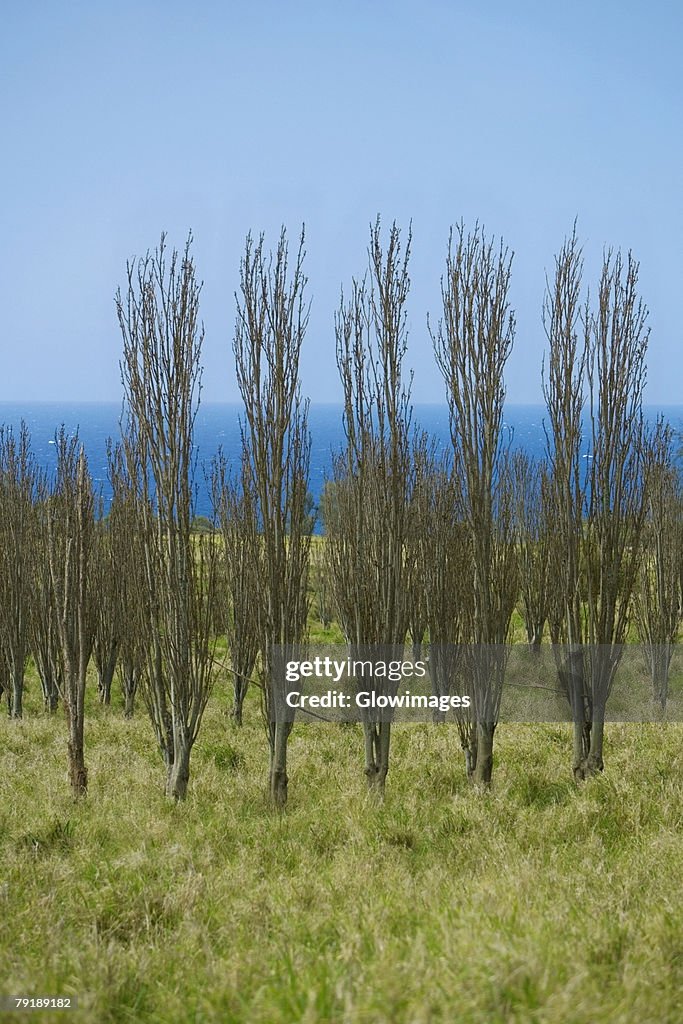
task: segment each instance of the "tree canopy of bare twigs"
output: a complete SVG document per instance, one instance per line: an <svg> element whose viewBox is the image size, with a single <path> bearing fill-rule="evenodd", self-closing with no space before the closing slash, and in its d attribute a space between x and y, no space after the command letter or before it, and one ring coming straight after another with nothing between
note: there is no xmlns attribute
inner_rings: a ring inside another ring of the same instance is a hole
<svg viewBox="0 0 683 1024"><path fill-rule="evenodd" d="M270 751L269 789L272 801L280 809L287 801L287 746L293 723L278 714L285 681L275 671L275 648L279 648L287 661L287 651L305 638L308 608L307 584L311 538L307 502L311 439L308 429L308 401L302 400L299 381L299 359L310 313L305 294L303 229L291 274L286 233L283 228L275 254L265 254L263 236L256 242L248 235L240 269L240 291L236 297L237 313L233 347L239 388L244 404L242 489L254 542L259 547L258 606L265 719Z"/></svg>
<svg viewBox="0 0 683 1024"><path fill-rule="evenodd" d="M147 648L151 642L150 635L145 564L144 529L144 504L137 499L135 488L128 472L128 465L135 462L134 456L126 457L125 450L127 441L115 444L109 443L107 451L108 477L112 494L108 517L109 538L111 547L111 565L117 590L114 612L118 632L112 634L117 638L118 668L124 704L124 717L133 717L137 690L144 670Z"/></svg>
<svg viewBox="0 0 683 1024"><path fill-rule="evenodd" d="M433 693L438 696L451 694L456 680L462 679L464 644L467 638L471 611L471 561L468 550L468 535L464 524L459 481L452 469L452 460L448 454L436 455L432 444L428 444L424 438L419 438L414 449L415 484L411 505L411 528L409 546L415 553L410 562L416 579L422 586L429 637L429 667ZM470 750L471 719L467 713L458 713L456 719L462 746L466 753ZM435 710L434 721L443 722L446 715Z"/></svg>
<svg viewBox="0 0 683 1024"><path fill-rule="evenodd" d="M370 230L369 273L360 281L354 280L348 302L342 297L336 320L337 361L344 393L344 427L347 447L334 459L334 506L325 524L328 570L337 616L348 642L357 649L370 644L387 646L390 658L402 654L409 622L410 596L406 557L412 475L410 436L412 410L410 395L412 377L405 378L403 363L407 348L406 302L410 285L408 269L411 243L411 231L403 249L399 229L394 222L384 247L379 217ZM391 720L377 720L369 710L364 714L365 772L369 785L382 794L389 767ZM382 679L362 679L363 689L376 689L393 685Z"/></svg>
<svg viewBox="0 0 683 1024"><path fill-rule="evenodd" d="M0 647L7 674L12 717L20 719L23 715L24 677L30 642L30 614L32 563L34 555L35 527L34 504L38 479L38 473L30 448L30 440L27 427L22 423L17 437L10 428L0 427Z"/></svg>
<svg viewBox="0 0 683 1024"><path fill-rule="evenodd" d="M128 263L126 291L117 291L116 306L123 339L122 375L127 417L124 427L127 469L135 494L145 572L145 593L141 608L148 637L142 690L167 770L167 796L178 801L185 798L189 778L190 756L211 690L215 640L211 627L217 577L218 550L215 532L192 536L191 525L194 513L193 471L195 467L194 428L201 386L201 351L204 333L199 317L200 285L196 278L190 236L181 255L175 249L167 259L165 235L154 253Z"/></svg>
<svg viewBox="0 0 683 1024"><path fill-rule="evenodd" d="M515 451L511 461L519 571L521 606L529 647L534 651L539 652L547 620L551 582L549 570L550 564L551 530L549 523L549 485L546 465L537 462L524 451Z"/></svg>
<svg viewBox="0 0 683 1024"><path fill-rule="evenodd" d="M93 658L98 674L98 695L101 702L108 706L111 702L111 688L117 663L123 625L124 609L121 600L121 544L128 545L131 539L119 533L116 512L112 518L111 511L106 517L102 507L96 521L92 565L92 587L95 598L95 629L93 643Z"/></svg>
<svg viewBox="0 0 683 1024"><path fill-rule="evenodd" d="M57 619L58 613L53 597L50 569L47 524L48 504L50 499L47 484L43 477L39 485L35 511L36 528L33 547L30 613L30 643L31 651L41 682L44 706L49 713L57 709L59 694L62 688L63 668L60 636Z"/></svg>
<svg viewBox="0 0 683 1024"><path fill-rule="evenodd" d="M56 436L57 454L57 470L54 485L47 501L42 504L42 511L46 518L45 525L52 592L61 651L61 695L67 720L70 783L76 796L87 793L88 777L84 754L84 704L88 663L91 655L94 631L94 611L90 577L95 529L93 489L84 449L76 435L68 439L63 428Z"/></svg>
<svg viewBox="0 0 683 1024"><path fill-rule="evenodd" d="M502 243L497 247L478 225L468 234L461 222L449 239L446 274L442 282L442 317L432 335L436 359L445 381L450 420L454 470L462 488L462 508L473 572L470 632L474 727L468 761L473 766L472 778L479 786L490 786L493 763L493 737L498 720L506 658L506 642L518 589L514 539L514 522L511 479L506 457L503 418L505 392L504 370L514 342L515 322L509 300L512 255Z"/></svg>
<svg viewBox="0 0 683 1024"><path fill-rule="evenodd" d="M431 582L428 577L430 532L431 526L430 518L432 490L435 474L435 443L425 432L416 432L412 446L412 488L410 496L408 517L409 523L405 547L405 566L408 608L408 624L412 645L413 661L422 659L422 647L429 625L429 593Z"/></svg>
<svg viewBox="0 0 683 1024"><path fill-rule="evenodd" d="M648 450L649 490L642 544L643 555L634 592L634 611L639 640L643 647L652 678L654 698L665 708L667 701L670 665L681 619L680 573L683 562L683 496L674 458L673 431L661 418L657 424Z"/></svg>
<svg viewBox="0 0 683 1024"><path fill-rule="evenodd" d="M551 497L554 537L551 568L554 590L551 633L568 647L560 674L574 716L573 772L577 780L602 769L605 709L628 629L632 593L637 579L647 499L646 435L642 407L648 337L647 310L637 293L638 265L629 252L626 260L608 250L604 256L595 309L588 298L581 302L582 253L574 230L556 258L554 279L548 283L544 305L544 324L550 347L543 387L549 416L548 461L552 468ZM585 412L590 450L583 452Z"/></svg>
<svg viewBox="0 0 683 1024"><path fill-rule="evenodd" d="M262 570L261 561L262 545L259 533L254 491L250 484L250 471L243 463L240 477L230 476L224 456L220 453L213 470L213 498L222 537L224 574L223 599L220 603L221 615L221 627L226 633L233 677L233 697L232 718L238 726L242 726L244 701L260 648L259 577Z"/></svg>

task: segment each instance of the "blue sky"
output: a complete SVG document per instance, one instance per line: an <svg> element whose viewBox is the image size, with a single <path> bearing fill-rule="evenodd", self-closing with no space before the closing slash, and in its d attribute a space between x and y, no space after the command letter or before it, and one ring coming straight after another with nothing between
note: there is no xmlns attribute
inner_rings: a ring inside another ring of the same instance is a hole
<svg viewBox="0 0 683 1024"><path fill-rule="evenodd" d="M415 401L440 401L444 393L426 330L426 313L437 318L449 225L463 218L503 237L515 253L512 300L517 313L517 341L506 373L510 401L540 401L540 365L545 343L540 318L544 276L575 217L585 249L587 281L595 281L604 244L631 248L641 263L641 291L650 309L649 402L683 402L680 380L683 266L682 82L683 6L676 2L458 2L201 2L48 2L7 0L0 39L0 108L3 138L0 177L1 399L118 399L120 338L112 299L129 257L155 245L163 228L179 247L192 227L196 260L204 285L202 312L206 327L204 399L216 401L237 399L231 348L239 260L247 230L264 231L273 245L283 222L294 240L305 221L311 318L303 360L303 390L318 401L338 399L332 320L341 285L365 269L368 226L379 212L385 223L414 224L409 317Z"/></svg>

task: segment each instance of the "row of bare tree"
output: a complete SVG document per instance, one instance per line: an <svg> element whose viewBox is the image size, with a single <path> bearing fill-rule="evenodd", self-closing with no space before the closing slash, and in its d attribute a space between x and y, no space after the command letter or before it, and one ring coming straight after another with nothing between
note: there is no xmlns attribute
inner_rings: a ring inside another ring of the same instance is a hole
<svg viewBox="0 0 683 1024"><path fill-rule="evenodd" d="M511 448L504 425L505 369L516 336L510 294L512 254L478 227L451 232L438 322L428 325L450 412L451 443L444 452L412 424L411 375L405 368L411 237L392 225L385 242L379 220L371 227L367 272L344 293L335 320L337 359L344 398L345 444L336 454L321 505L324 537L316 548L316 593L323 622L336 618L353 654L372 644L399 658L409 636L417 653L428 637L432 686L442 695L464 678L472 699L471 711L457 718L468 778L485 789L491 782L494 746L513 611L519 607L532 649L550 639L574 723L573 771L577 780L603 768L604 713L631 621L647 651L657 700L666 703L669 664L680 621L683 556L682 498L669 426L646 427L642 407L648 337L647 311L637 293L638 267L632 257L606 252L594 301L584 288L582 254L575 233L563 244L547 286L543 314L549 350L542 377L548 413L546 459L540 464ZM78 439L57 435L57 472L50 482L34 462L26 429L0 431L0 682L13 717L21 717L25 664L32 653L50 711L62 696L69 729L69 777L77 794L87 790L83 735L86 674L91 656L98 671L100 700L108 704L117 664L128 716L139 685L164 762L168 797L185 798L191 755L217 671L217 638L227 635L237 725L251 679L259 685L270 753L269 789L276 807L287 801L287 747L292 724L274 713L283 688L274 652L286 654L307 638L312 554L308 491L310 451L307 402L300 396L299 361L308 321L303 232L292 265L284 230L274 254L249 236L241 266L233 349L244 408L241 460L229 466L221 453L210 470L216 529L194 532L196 457L194 429L201 387L200 292L190 245L168 255L164 235L157 250L128 264L126 287L115 296L124 349L121 365L125 402L121 439L107 450L112 503L103 516ZM389 768L391 722L367 710L363 722L365 773L370 787L382 793ZM385 689L395 684L359 678L362 689Z"/></svg>
<svg viewBox="0 0 683 1024"><path fill-rule="evenodd" d="M606 707L632 617L650 658L656 697L665 703L669 663L680 620L683 555L683 509L670 428L662 422L648 430L642 407L648 337L647 312L637 293L638 266L631 255L605 253L595 304L582 289L583 260L575 231L560 251L546 292L543 320L550 350L542 381L548 410L547 455L540 465L521 452L512 453L503 425L505 366L513 347L515 324L509 301L512 254L477 227L469 234L461 224L451 236L442 288L442 317L430 331L449 406L452 445L438 456L427 438L411 435L410 377L401 373L406 346L404 305L408 289L408 245L401 261L399 232L394 226L383 258L378 222L371 231L369 277L353 284L351 298L337 317L338 362L345 395L346 449L335 462L332 485L323 503L326 535L325 556L335 612L349 643L403 644L408 629L418 645L427 632L431 642L431 677L438 693L465 676L472 699L472 711L458 719L468 775L477 784L489 786L512 614L518 602L532 648L548 633L575 725L573 772L578 779L603 768L603 733ZM388 768L390 724L365 722L366 774L382 787ZM466 666L453 663L473 651Z"/></svg>

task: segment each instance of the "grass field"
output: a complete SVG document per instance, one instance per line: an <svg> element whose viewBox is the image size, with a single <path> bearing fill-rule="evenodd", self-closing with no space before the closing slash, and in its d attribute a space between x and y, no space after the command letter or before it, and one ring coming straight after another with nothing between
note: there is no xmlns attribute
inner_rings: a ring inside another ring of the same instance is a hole
<svg viewBox="0 0 683 1024"><path fill-rule="evenodd" d="M228 724L226 689L217 687L195 748L188 801L175 807L164 799L162 766L144 710L128 723L117 708L91 707L85 728L90 795L76 804L68 791L64 719L49 720L39 709L39 686L31 682L24 722L0 721L0 995L77 995L77 1012L35 1011L28 1020L109 1022L382 1023L442 1022L604 1024L683 1021L683 728L679 726L610 726L604 775L577 789L570 778L570 736L565 726L500 726L493 791L484 797L467 789L455 727L418 724L397 726L386 800L378 805L364 790L359 726L296 725L291 741L289 806L282 817L269 810L265 797L266 743L255 700L248 705L242 732ZM24 1014L4 1013L2 1021L26 1019Z"/></svg>

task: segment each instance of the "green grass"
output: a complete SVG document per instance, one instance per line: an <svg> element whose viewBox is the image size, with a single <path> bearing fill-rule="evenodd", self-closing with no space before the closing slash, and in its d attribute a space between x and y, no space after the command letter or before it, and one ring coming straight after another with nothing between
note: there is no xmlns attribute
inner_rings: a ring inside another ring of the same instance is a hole
<svg viewBox="0 0 683 1024"><path fill-rule="evenodd" d="M67 785L65 722L42 715L37 684L32 679L23 723L0 719L0 994L76 994L81 1007L75 1014L35 1012L39 1021L146 1022L418 1024L422 1022L550 1024L680 1024L683 983L683 730L678 726L609 726L605 774L576 789L570 778L570 734L565 726L500 726L497 738L493 792L482 798L467 787L455 728L418 724L396 727L386 800L378 805L364 790L359 726L297 725L291 738L289 807L282 817L269 810L265 796L266 748L255 697L249 700L242 732L230 727L224 683L217 687L194 751L188 801L173 807L163 797L163 770L145 713L124 722L119 709L90 705L86 736L89 797L74 803ZM2 1021L25 1019L9 1012Z"/></svg>

